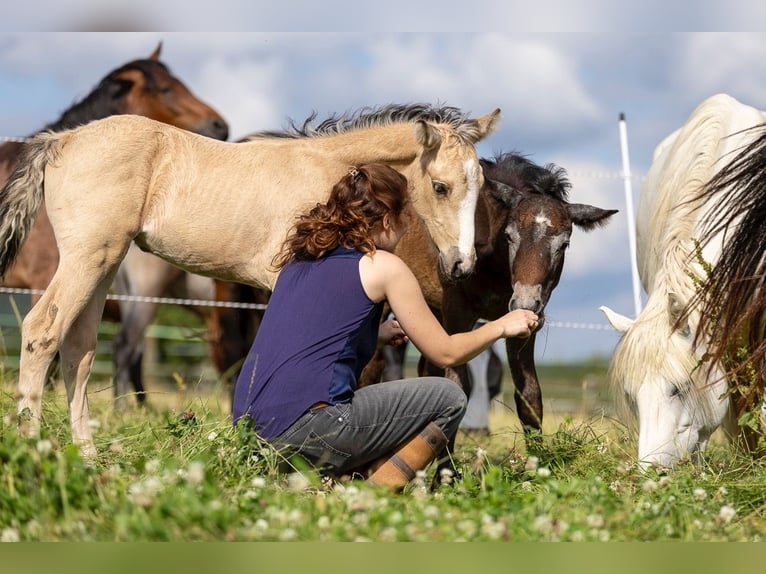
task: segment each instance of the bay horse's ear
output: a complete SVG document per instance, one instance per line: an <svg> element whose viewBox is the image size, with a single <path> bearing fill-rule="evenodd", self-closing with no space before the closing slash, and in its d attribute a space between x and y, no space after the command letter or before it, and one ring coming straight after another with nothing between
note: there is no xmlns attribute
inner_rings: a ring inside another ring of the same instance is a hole
<svg viewBox="0 0 766 574"><path fill-rule="evenodd" d="M416 141L427 150L435 150L441 145L442 139L441 135L435 126L423 120L418 120L415 124L414 128Z"/></svg>
<svg viewBox="0 0 766 574"><path fill-rule="evenodd" d="M159 57L161 52L162 45L162 41L160 41L157 47L153 52L148 58L150 60L159 61Z"/></svg>

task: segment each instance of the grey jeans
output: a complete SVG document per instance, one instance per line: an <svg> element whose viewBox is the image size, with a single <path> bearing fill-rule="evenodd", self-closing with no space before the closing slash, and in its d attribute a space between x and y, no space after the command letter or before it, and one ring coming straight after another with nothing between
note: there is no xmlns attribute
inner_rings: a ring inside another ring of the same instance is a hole
<svg viewBox="0 0 766 574"><path fill-rule="evenodd" d="M457 384L445 378L437 377L423 377L373 384L357 390L351 402L311 409L305 413L283 433L271 441L277 448L292 452L297 452L316 466L334 474L341 474L363 466L391 452L431 422L437 424L449 439L456 433L467 404L465 393Z"/></svg>

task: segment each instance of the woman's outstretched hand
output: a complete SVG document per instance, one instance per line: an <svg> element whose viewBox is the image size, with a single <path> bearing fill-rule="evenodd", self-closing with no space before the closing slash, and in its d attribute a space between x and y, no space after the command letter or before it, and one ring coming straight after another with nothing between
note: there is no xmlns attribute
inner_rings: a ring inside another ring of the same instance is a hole
<svg viewBox="0 0 766 574"><path fill-rule="evenodd" d="M539 327L539 320L538 315L531 311L523 309L518 309L508 313L495 321L503 328L503 338L516 337L528 337Z"/></svg>

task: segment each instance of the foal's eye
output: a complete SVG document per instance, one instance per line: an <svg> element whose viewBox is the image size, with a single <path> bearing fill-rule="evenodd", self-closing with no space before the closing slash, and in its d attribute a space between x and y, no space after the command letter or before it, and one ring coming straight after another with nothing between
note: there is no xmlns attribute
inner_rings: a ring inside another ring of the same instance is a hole
<svg viewBox="0 0 766 574"><path fill-rule="evenodd" d="M446 185L442 182L437 181L433 181L432 185L435 193L440 196L446 196L448 193L448 189Z"/></svg>
<svg viewBox="0 0 766 574"><path fill-rule="evenodd" d="M674 398L680 397L681 393L681 391L680 387L676 385L672 385L669 392L669 397Z"/></svg>

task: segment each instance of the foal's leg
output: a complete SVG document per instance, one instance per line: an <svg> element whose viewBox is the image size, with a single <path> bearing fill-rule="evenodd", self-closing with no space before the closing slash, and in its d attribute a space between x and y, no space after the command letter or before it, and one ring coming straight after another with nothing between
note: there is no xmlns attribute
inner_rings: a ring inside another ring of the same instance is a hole
<svg viewBox="0 0 766 574"><path fill-rule="evenodd" d="M79 316L90 304L99 279L94 273L71 265L62 264L42 297L26 316L22 326L22 345L20 357L18 404L20 429L23 435L30 437L39 436L42 405L42 394L49 367L67 335Z"/></svg>
<svg viewBox="0 0 766 574"><path fill-rule="evenodd" d="M95 457L96 453L89 424L90 416L88 400L86 389L96 351L98 325L102 316L106 295L111 281L104 280L97 288L92 298L64 337L60 350L62 372L66 386L73 440L74 444L79 446L84 457L89 458Z"/></svg>
<svg viewBox="0 0 766 574"><path fill-rule="evenodd" d="M528 442L535 441L542 429L543 413L543 407L541 391L534 361L534 347L536 335L534 332L528 339L510 338L506 339L506 348L509 366L515 387L514 396L517 412Z"/></svg>

